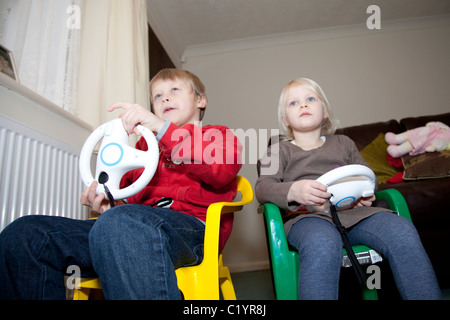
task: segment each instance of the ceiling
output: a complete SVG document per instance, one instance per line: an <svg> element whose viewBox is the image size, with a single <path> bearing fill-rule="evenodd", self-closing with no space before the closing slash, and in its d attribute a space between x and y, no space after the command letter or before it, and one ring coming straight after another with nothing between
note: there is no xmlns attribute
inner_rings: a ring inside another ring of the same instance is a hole
<svg viewBox="0 0 450 320"><path fill-rule="evenodd" d="M187 47L191 46L254 37L261 37L278 34L302 31L313 29L365 23L371 13L366 13L368 6L375 4L380 7L381 15L381 22L390 20L405 19L450 14L450 0L146 0L149 23L176 66L180 67L182 56Z"/></svg>

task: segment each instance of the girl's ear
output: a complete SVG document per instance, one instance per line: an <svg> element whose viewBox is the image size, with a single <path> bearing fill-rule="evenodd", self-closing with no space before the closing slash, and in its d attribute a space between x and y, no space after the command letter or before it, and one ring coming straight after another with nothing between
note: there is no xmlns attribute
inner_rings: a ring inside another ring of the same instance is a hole
<svg viewBox="0 0 450 320"><path fill-rule="evenodd" d="M281 119L284 125L288 128L289 128L289 125L286 119L285 115L281 115Z"/></svg>
<svg viewBox="0 0 450 320"><path fill-rule="evenodd" d="M329 118L329 115L326 107L324 103L321 101L322 103L323 110L324 116L324 120Z"/></svg>

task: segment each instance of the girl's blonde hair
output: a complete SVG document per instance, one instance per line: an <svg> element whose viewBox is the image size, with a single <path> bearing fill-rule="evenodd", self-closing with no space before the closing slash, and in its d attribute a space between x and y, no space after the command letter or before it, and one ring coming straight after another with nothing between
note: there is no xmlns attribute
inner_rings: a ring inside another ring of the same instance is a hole
<svg viewBox="0 0 450 320"><path fill-rule="evenodd" d="M173 81L179 79L187 81L190 85L194 93L198 97L206 97L206 92L204 84L201 81L196 75L186 70L171 68L167 68L159 71L151 80L149 85L150 99L151 105L153 108L153 98L152 93L153 85L155 82L160 80L165 81L169 80ZM200 111L200 116L199 120L202 120L206 108L202 108Z"/></svg>
<svg viewBox="0 0 450 320"><path fill-rule="evenodd" d="M325 113L328 117L323 121L321 131L321 135L334 134L338 126L338 121L334 117L331 110L328 100L320 86L314 81L310 79L306 78L299 78L289 82L283 89L279 100L278 109L278 118L280 129L281 136L281 140L293 140L294 136L291 128L285 124L286 113L285 110L287 103L287 94L289 89L294 86L304 86L314 92L318 96L322 103L323 108Z"/></svg>

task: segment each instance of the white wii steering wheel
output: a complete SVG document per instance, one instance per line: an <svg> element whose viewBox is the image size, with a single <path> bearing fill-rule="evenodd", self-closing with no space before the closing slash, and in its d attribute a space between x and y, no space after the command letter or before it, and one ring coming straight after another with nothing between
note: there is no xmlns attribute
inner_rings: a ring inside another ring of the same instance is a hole
<svg viewBox="0 0 450 320"><path fill-rule="evenodd" d="M337 209L342 209L349 206L361 197L371 197L374 193L376 178L374 172L367 166L357 164L353 164L340 167L330 171L319 177L317 180L327 186L327 191L332 194L330 201Z"/></svg>
<svg viewBox="0 0 450 320"><path fill-rule="evenodd" d="M156 139L152 131L140 125L137 128L147 142L148 147L148 151L137 150L129 145L128 134L123 127L121 119L116 119L106 123L95 129L87 139L80 153L79 168L82 180L88 188L94 180L98 181L97 194L105 193L106 186L114 200L125 199L139 192L149 183L155 172L157 167L159 155L158 146ZM145 168L140 177L132 184L126 188L120 189L120 180L125 173L131 170L140 168ZM102 137L103 139L97 157L95 179L92 175L90 167L92 152Z"/></svg>

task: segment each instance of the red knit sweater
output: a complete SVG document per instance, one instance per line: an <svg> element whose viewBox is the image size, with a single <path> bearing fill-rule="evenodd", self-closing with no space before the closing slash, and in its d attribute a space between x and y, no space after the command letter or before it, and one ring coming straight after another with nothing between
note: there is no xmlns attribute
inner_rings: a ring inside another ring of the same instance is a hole
<svg viewBox="0 0 450 320"><path fill-rule="evenodd" d="M241 167L241 151L242 147L238 140L226 126L209 126L201 127L191 124L179 127L171 123L167 130L161 138L159 142L160 155L157 169L150 183L139 193L127 199L128 203L132 203L149 205L164 197L171 197L174 201L170 208L193 216L206 222L206 214L208 206L215 202L232 201L236 195L237 187L235 178ZM221 219L219 250L222 250L231 232L233 221L233 214L225 214ZM121 188L128 186L139 177L144 169L137 169L127 173L122 179ZM147 150L146 140L142 138L136 143L136 148L140 150Z"/></svg>

